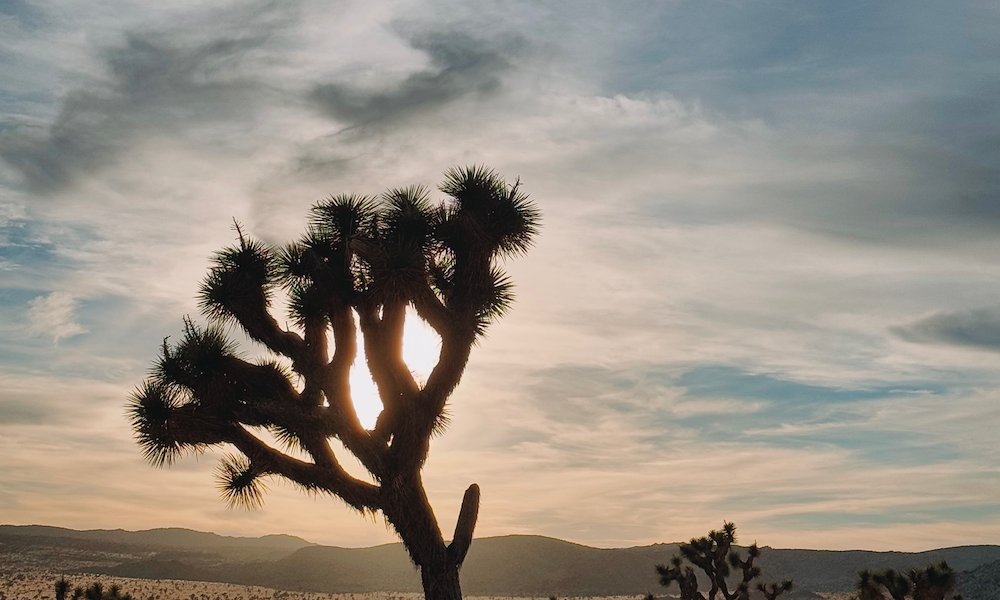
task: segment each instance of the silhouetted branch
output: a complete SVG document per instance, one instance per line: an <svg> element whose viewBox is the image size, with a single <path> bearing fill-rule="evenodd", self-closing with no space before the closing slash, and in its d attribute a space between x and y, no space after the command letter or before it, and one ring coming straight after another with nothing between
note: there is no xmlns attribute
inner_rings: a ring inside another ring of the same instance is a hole
<svg viewBox="0 0 1000 600"><path fill-rule="evenodd" d="M448 548L449 561L456 566L461 566L471 545L478 514L480 499L480 487L476 484L472 484L465 492L452 541Z"/></svg>

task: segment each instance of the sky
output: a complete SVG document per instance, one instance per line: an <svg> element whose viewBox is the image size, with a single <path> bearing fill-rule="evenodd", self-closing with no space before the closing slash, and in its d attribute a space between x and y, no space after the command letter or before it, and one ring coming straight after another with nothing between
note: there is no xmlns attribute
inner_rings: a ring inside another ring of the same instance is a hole
<svg viewBox="0 0 1000 600"><path fill-rule="evenodd" d="M477 535L540 534L605 548L682 541L734 520L742 540L776 547L899 550L1000 543L1000 8L995 2L644 1L460 2L129 2L0 0L0 522L90 528L184 527L232 535L293 534L328 545L365 546L396 540L382 520L360 517L334 498L305 496L275 480L262 510L228 509L215 488L213 452L159 470L144 463L124 415L127 397L148 372L164 337L179 335L185 314L198 318L196 294L213 252L235 241L234 218L248 234L276 245L301 234L309 207L333 193L377 194L403 184L437 185L450 166L486 164L530 194L544 215L535 248L505 265L516 285L517 304L477 348L450 406L451 426L433 442L424 480L443 527L450 532L466 485L476 481L484 491ZM412 322L408 348L418 375L433 363L434 339Z"/></svg>

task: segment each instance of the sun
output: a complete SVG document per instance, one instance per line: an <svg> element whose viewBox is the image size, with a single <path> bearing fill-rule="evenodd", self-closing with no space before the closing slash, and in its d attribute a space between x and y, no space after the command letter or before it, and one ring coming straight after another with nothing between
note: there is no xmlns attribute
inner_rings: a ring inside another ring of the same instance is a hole
<svg viewBox="0 0 1000 600"><path fill-rule="evenodd" d="M436 363L440 352L440 337L411 309L407 309L404 330L403 357L406 363L419 382L424 382ZM368 369L362 343L359 339L359 351L351 371L350 382L353 401L362 425L369 429L373 428L382 407L375 384Z"/></svg>

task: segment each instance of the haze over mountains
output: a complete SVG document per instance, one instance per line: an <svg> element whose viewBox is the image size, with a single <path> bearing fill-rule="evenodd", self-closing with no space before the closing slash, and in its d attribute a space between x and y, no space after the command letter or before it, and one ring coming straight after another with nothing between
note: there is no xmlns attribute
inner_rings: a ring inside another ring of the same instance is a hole
<svg viewBox="0 0 1000 600"><path fill-rule="evenodd" d="M345 548L316 545L295 536L275 535L256 538L231 537L183 529L157 529L145 531L102 530L80 531L53 527L1 525L0 530L0 563L9 567L41 567L68 572L84 572L153 579L174 579L252 584L290 590L357 593L375 591L418 592L421 584L400 543L364 548ZM514 596L594 596L663 593L654 571L654 564L667 562L677 550L677 544L658 544L630 548L600 549L542 536L515 535L476 539L462 571L463 589L467 595ZM797 583L793 598L814 598L816 592L847 592L853 588L859 569L906 569L944 560L961 573L960 580L966 600L993 600L1000 597L1000 545L953 547L917 553L892 552L765 549L759 561L767 581L790 577Z"/></svg>

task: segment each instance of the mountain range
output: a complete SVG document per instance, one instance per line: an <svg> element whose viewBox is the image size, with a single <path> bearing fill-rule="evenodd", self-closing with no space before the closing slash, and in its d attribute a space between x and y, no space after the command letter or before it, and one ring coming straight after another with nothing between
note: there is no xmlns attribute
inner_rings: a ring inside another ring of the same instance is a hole
<svg viewBox="0 0 1000 600"><path fill-rule="evenodd" d="M53 527L0 525L0 558L4 562L38 566L69 572L83 572L152 579L173 579L261 585L288 590L353 593L377 591L420 592L420 580L400 543L363 548L346 548L318 545L294 536L276 535L253 538L231 537L183 529L157 529L145 531L101 530L80 531ZM463 590L469 596L593 596L663 594L668 591L658 585L654 565L667 562L677 551L678 544L658 544L628 548L601 549L541 536L513 535L475 539L461 574ZM764 548L758 563L766 580L794 579L796 588L791 598L817 598L817 592L851 592L859 570L892 568L904 570L946 560L959 573L960 586L967 600L1000 600L1000 545L944 548L920 553L781 549Z"/></svg>

